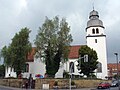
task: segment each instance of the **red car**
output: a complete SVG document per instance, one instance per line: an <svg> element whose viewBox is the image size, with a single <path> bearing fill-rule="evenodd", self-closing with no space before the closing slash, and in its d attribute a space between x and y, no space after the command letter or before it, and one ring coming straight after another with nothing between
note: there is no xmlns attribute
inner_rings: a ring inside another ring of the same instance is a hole
<svg viewBox="0 0 120 90"><path fill-rule="evenodd" d="M108 82L101 82L97 87L98 89L105 88L110 88L111 84Z"/></svg>

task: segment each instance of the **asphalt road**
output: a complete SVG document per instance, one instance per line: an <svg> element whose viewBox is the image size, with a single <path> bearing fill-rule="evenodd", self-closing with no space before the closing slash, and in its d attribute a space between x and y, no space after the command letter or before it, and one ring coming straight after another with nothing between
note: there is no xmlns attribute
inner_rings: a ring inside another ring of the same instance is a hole
<svg viewBox="0 0 120 90"><path fill-rule="evenodd" d="M119 90L119 88L117 87L111 87L107 89L94 89L97 90Z"/></svg>
<svg viewBox="0 0 120 90"><path fill-rule="evenodd" d="M101 89L89 88L76 89L71 89L74 90L119 90L118 87L112 87L108 89ZM23 89L10 87L0 86L0 90L36 90L34 89ZM54 90L64 90L62 89L51 89ZM63 89L66 90L70 90L68 89ZM40 89L39 88L39 90L40 90Z"/></svg>

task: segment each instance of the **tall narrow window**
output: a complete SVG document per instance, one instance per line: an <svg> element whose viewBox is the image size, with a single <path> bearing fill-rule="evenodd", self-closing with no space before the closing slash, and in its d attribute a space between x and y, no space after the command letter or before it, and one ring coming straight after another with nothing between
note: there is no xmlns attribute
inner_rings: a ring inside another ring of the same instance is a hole
<svg viewBox="0 0 120 90"><path fill-rule="evenodd" d="M99 29L97 27L96 31L97 35L99 33Z"/></svg>
<svg viewBox="0 0 120 90"><path fill-rule="evenodd" d="M72 73L74 73L74 63L72 62L70 62L69 71Z"/></svg>
<svg viewBox="0 0 120 90"><path fill-rule="evenodd" d="M29 72L29 64L25 64L25 72Z"/></svg>
<svg viewBox="0 0 120 90"><path fill-rule="evenodd" d="M97 67L98 65L97 72L100 72L98 73L102 72L102 63L98 62L98 63Z"/></svg>
<svg viewBox="0 0 120 90"><path fill-rule="evenodd" d="M97 43L97 39L95 39L95 43Z"/></svg>
<svg viewBox="0 0 120 90"><path fill-rule="evenodd" d="M92 32L94 35L95 33L95 29L93 27Z"/></svg>

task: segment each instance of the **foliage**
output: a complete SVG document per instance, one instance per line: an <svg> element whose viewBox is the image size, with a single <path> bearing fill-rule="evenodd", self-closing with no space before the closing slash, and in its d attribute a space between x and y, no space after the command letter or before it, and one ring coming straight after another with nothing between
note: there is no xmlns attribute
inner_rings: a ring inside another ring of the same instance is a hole
<svg viewBox="0 0 120 90"><path fill-rule="evenodd" d="M97 55L96 51L87 46L81 46L81 48L79 50L79 55L82 57L84 57L84 55L88 55L88 62L86 62L85 63L84 58L82 58L77 62L79 63L78 66L80 66L80 71L81 69L80 73L82 74L82 73L88 77L92 77L95 69L97 68L98 60L97 62L98 57L97 59Z"/></svg>
<svg viewBox="0 0 120 90"><path fill-rule="evenodd" d="M67 61L69 50L70 43L72 42L72 37L70 33L69 35L70 27L69 28L68 24L64 18L60 21L58 17L57 16L51 20L46 17L46 19L42 26L39 28L38 35L36 35L35 43L37 50L36 58L40 57L42 61L46 64L46 73L47 73L49 77L54 77L59 68L60 64L60 62L64 62L63 63Z"/></svg>
<svg viewBox="0 0 120 90"><path fill-rule="evenodd" d="M116 75L118 74L116 74L112 77L117 80L119 78L120 80L120 74Z"/></svg>
<svg viewBox="0 0 120 90"><path fill-rule="evenodd" d="M69 78L70 76L69 72L64 71L63 74L64 79L65 78Z"/></svg>
<svg viewBox="0 0 120 90"><path fill-rule="evenodd" d="M71 81L71 85L75 85L75 82L73 81Z"/></svg>
<svg viewBox="0 0 120 90"><path fill-rule="evenodd" d="M3 62L5 66L12 66L12 56L11 51L12 51L10 46L6 47L8 46L4 46L1 51L1 56L4 57L4 62Z"/></svg>
<svg viewBox="0 0 120 90"><path fill-rule="evenodd" d="M26 63L28 53L31 49L31 43L29 41L29 35L30 31L29 29L25 27L26 28L22 28L20 32L15 34L15 35L12 40L12 42L7 48L6 46L2 48L2 55L4 58L4 62L6 66L10 66L10 67L14 68L14 69L17 74L17 77L25 68L25 61Z"/></svg>
<svg viewBox="0 0 120 90"><path fill-rule="evenodd" d="M4 65L0 65L0 77L4 77L5 75L5 66Z"/></svg>
<svg viewBox="0 0 120 90"><path fill-rule="evenodd" d="M55 81L54 84L54 86L58 86L58 81Z"/></svg>

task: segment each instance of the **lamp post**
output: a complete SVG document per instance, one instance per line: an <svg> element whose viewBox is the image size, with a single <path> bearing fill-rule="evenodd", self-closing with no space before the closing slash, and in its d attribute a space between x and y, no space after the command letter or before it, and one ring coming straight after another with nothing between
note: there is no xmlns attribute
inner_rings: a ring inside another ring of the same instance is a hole
<svg viewBox="0 0 120 90"><path fill-rule="evenodd" d="M70 70L70 74L69 85L69 89L71 90L71 83L72 79L71 81L72 77L72 67L73 67L75 62L79 60L81 59L79 59L77 60L76 60L71 64L70 68L69 72Z"/></svg>
<svg viewBox="0 0 120 90"><path fill-rule="evenodd" d="M0 50L0 62L1 60L1 48Z"/></svg>
<svg viewBox="0 0 120 90"><path fill-rule="evenodd" d="M120 90L119 80L119 76L118 63L118 53L114 53L116 57L117 69L117 74L118 86L118 90Z"/></svg>
<svg viewBox="0 0 120 90"><path fill-rule="evenodd" d="M71 65L70 68L69 72L70 70L70 78L69 82L70 86L69 89L71 90L71 82L72 74L72 70L73 64L77 61L81 61L79 60L84 59L84 62L88 62L88 55L87 54L82 57L79 57L79 59L74 61ZM80 62L80 64L81 64L81 63Z"/></svg>

